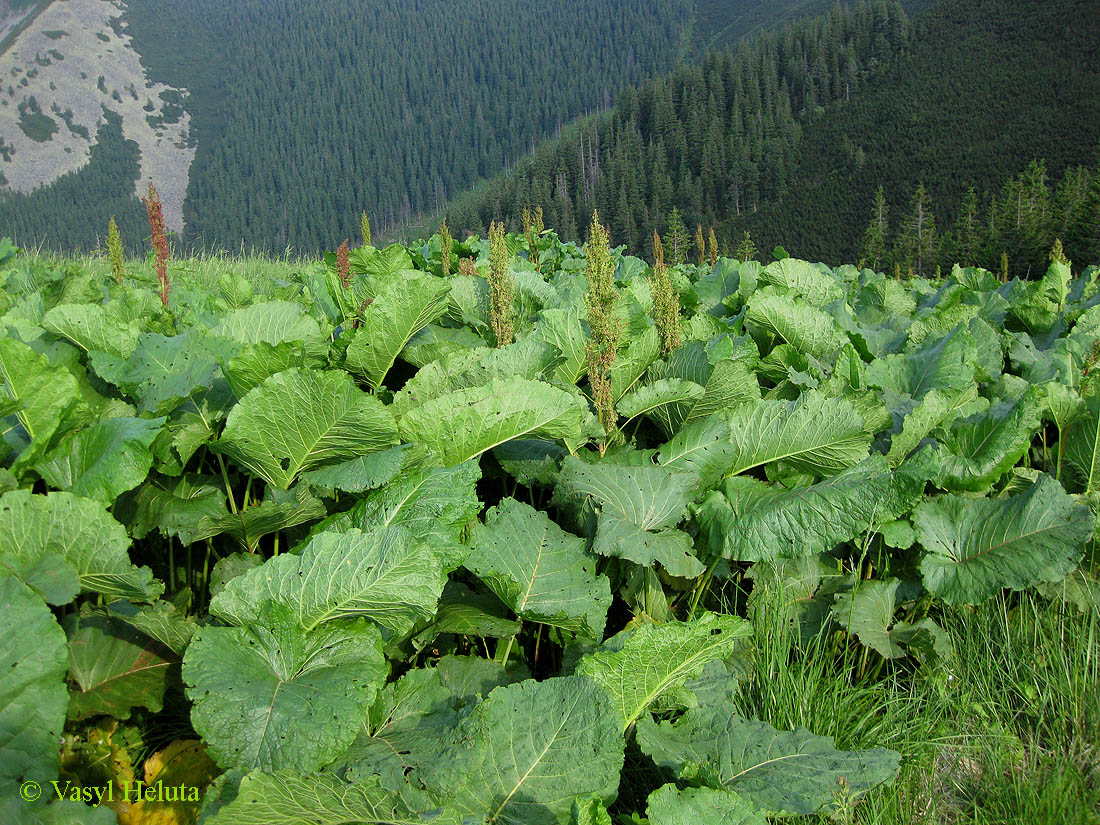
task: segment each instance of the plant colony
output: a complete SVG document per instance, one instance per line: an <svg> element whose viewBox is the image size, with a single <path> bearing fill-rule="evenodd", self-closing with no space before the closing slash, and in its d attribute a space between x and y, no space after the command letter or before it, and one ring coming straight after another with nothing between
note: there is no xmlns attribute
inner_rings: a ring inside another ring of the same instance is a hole
<svg viewBox="0 0 1100 825"><path fill-rule="evenodd" d="M112 231L111 275L34 265L7 244L0 252L0 415L0 594L8 627L0 647L0 798L5 821L67 821L82 803L57 800L49 781L80 789L136 779L202 788L207 824L364 822L608 823L610 811L626 821L763 824L765 817L848 811L854 799L897 773L901 754L883 747L841 751L831 738L741 715L739 691L760 691L751 663L769 655L753 626L775 610L796 638L823 637L856 660L855 680L892 673L943 675L954 654L938 619L944 606L973 605L1025 588L1087 608L1097 595L1093 535L1100 487L1100 268L1073 271L1058 255L1040 280L1002 282L985 270L957 268L942 280L901 280L845 265L835 269L785 257L767 265L697 253L702 263L670 263L661 237L654 238L655 267L610 246L596 216L585 248L562 242L530 212L525 233L455 240L448 231L413 246L347 248L274 284L225 275L214 289L170 274L167 246L155 241L156 279L122 271L120 241ZM158 801L80 809L84 821L138 822L182 803ZM27 779L48 788L38 804L17 799Z"/></svg>

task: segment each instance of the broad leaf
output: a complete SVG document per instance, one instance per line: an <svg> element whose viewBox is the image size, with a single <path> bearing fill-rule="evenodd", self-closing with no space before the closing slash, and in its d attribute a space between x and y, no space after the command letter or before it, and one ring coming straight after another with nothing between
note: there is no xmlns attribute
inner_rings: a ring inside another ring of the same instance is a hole
<svg viewBox="0 0 1100 825"><path fill-rule="evenodd" d="M726 658L747 644L751 634L751 625L735 617L707 613L691 622L672 622L661 625L647 622L619 634L606 642L601 649L584 657L575 672L591 677L610 695L624 732L650 707L670 698L690 678L698 676L708 662Z"/></svg>
<svg viewBox="0 0 1100 825"><path fill-rule="evenodd" d="M1024 492L1006 499L977 499L948 495L918 505L912 517L920 541L927 552L920 565L925 588L949 604L974 604L984 601L1003 588L1019 590L1044 582L1056 582L1068 575L1082 558L1084 546L1092 534L1095 520L1088 507L1074 502L1051 477L1043 475Z"/></svg>
<svg viewBox="0 0 1100 825"><path fill-rule="evenodd" d="M360 492L381 487L394 479L400 471L405 457L407 445L401 445L308 472L303 474L303 479L316 487L330 488L346 492Z"/></svg>
<svg viewBox="0 0 1100 825"><path fill-rule="evenodd" d="M346 363L349 370L365 379L369 385L377 389L403 348L417 332L446 311L450 288L444 280L425 275L391 283L377 294L370 305L362 313L362 320L347 350Z"/></svg>
<svg viewBox="0 0 1100 825"><path fill-rule="evenodd" d="M765 330L772 332L803 354L821 358L833 353L846 343L845 336L831 316L807 302L777 291L771 287L766 287L755 292L749 302L746 320Z"/></svg>
<svg viewBox="0 0 1100 825"><path fill-rule="evenodd" d="M728 420L730 431L729 461L725 471L725 475L735 475L771 462L782 461L796 469L820 477L826 477L851 467L867 457L871 436L865 429L864 422L849 400L837 398L826 398L812 391L802 395L796 402L762 401L739 407L731 412Z"/></svg>
<svg viewBox="0 0 1100 825"><path fill-rule="evenodd" d="M399 423L403 438L429 447L445 466L455 466L509 440L534 435L566 439L582 438L587 431L591 413L577 397L548 383L523 379L495 380L484 386L460 390L430 400L406 414Z"/></svg>
<svg viewBox="0 0 1100 825"><path fill-rule="evenodd" d="M595 572L596 560L586 552L583 540L562 530L547 515L513 499L507 498L486 514L485 524L476 526L470 539L471 551L465 563L520 619L546 624L599 639L603 635L606 613L611 601L609 581Z"/></svg>
<svg viewBox="0 0 1100 825"><path fill-rule="evenodd" d="M77 687L71 692L68 713L70 718L79 719L104 713L119 719L128 719L132 707L143 707L155 712L161 710L167 672L171 662L156 643L118 622L99 616L91 616L73 620L69 641L69 676Z"/></svg>
<svg viewBox="0 0 1100 825"><path fill-rule="evenodd" d="M423 470L407 469L390 483L370 493L349 511L322 522L319 528L343 531L352 528L366 530L403 524L415 535L437 548L459 544L461 535L468 524L477 517L482 508L475 486L482 475L477 461L469 461L450 468L434 468Z"/></svg>
<svg viewBox="0 0 1100 825"><path fill-rule="evenodd" d="M681 521L697 484L696 476L656 466L625 466L608 463L588 464L570 455L563 463L555 491L555 497L580 501L591 498L600 510L594 551L602 555L621 557L647 567L658 561L673 575L692 578L702 572L702 564L693 556L690 536L671 528Z"/></svg>
<svg viewBox="0 0 1100 825"><path fill-rule="evenodd" d="M109 314L103 306L96 304L63 304L54 307L46 313L43 319L43 326L49 331L67 339L84 351L97 350L106 352L125 358L131 354L137 345L140 329L136 324L125 322Z"/></svg>
<svg viewBox="0 0 1100 825"><path fill-rule="evenodd" d="M339 372L308 372L292 369L273 376L254 389L231 411L218 448L243 467L285 490L302 471L377 451L398 442L393 417L380 401L357 388L350 376Z"/></svg>
<svg viewBox="0 0 1100 825"><path fill-rule="evenodd" d="M163 584L153 579L150 569L131 565L127 552L131 542L124 528L107 513L102 504L63 492L35 496L26 491L13 491L0 496L0 576L14 575L38 591L52 604L65 604L74 598L78 590L140 601L154 600L163 590Z"/></svg>
<svg viewBox="0 0 1100 825"><path fill-rule="evenodd" d="M1077 473L1081 481L1083 492L1090 494L1100 491L1100 397L1093 396L1086 400L1086 411L1068 430L1065 435L1065 459Z"/></svg>
<svg viewBox="0 0 1100 825"><path fill-rule="evenodd" d="M767 821L751 802L731 791L704 787L679 789L675 784L668 784L653 792L648 799L646 814L650 825L767 825Z"/></svg>
<svg viewBox="0 0 1100 825"><path fill-rule="evenodd" d="M838 779L843 778L855 793L890 780L897 772L901 754L882 748L849 752L837 750L831 737L817 736L802 727L790 732L778 731L763 721L742 719L729 704L689 710L676 723L641 720L638 727L638 745L659 764L676 772L682 780L714 788L732 791L749 800L761 811L792 815L811 814L828 808L837 795Z"/></svg>
<svg viewBox="0 0 1100 825"><path fill-rule="evenodd" d="M942 440L946 450L940 453L941 473L936 483L951 491L983 491L1002 477L1026 452L1041 423L1043 391L1037 387L1032 387L1017 400L997 403L986 412L956 421Z"/></svg>
<svg viewBox="0 0 1100 825"><path fill-rule="evenodd" d="M460 818L441 809L423 813L413 812L393 793L382 788L375 777L351 784L325 774L305 776L286 769L270 773L254 771L243 778L235 798L204 820L207 825L359 825L459 825Z"/></svg>
<svg viewBox="0 0 1100 825"><path fill-rule="evenodd" d="M164 425L165 417L152 419L130 418L111 418L99 420L64 441L36 465L35 469L51 487L110 504L122 493L134 488L146 479L153 462L153 456L150 447Z"/></svg>
<svg viewBox="0 0 1100 825"><path fill-rule="evenodd" d="M838 594L832 612L833 617L841 627L858 637L861 643L887 658L902 658L912 649L921 658L920 651L933 652L945 658L950 650L950 638L931 618L925 618L913 623L903 621L895 622L894 617L897 607L897 591L901 580L891 579L887 581L873 580L859 583L858 587L846 593Z"/></svg>
<svg viewBox="0 0 1100 825"><path fill-rule="evenodd" d="M172 411L186 399L211 387L220 362L228 360L240 349L240 344L215 337L204 331L192 330L170 338L157 333L143 333L134 351L125 359L100 351L92 351L89 355L89 364L102 378L118 387L136 401L141 412L162 415Z"/></svg>
<svg viewBox="0 0 1100 825"><path fill-rule="evenodd" d="M978 351L972 335L961 325L946 336L923 344L914 350L877 359L868 366L867 381L870 386L887 389L918 399L934 388L950 393L964 390L974 382Z"/></svg>
<svg viewBox="0 0 1100 825"><path fill-rule="evenodd" d="M540 682L528 681L495 689L448 738L448 746L439 760L414 774L440 801L450 802L462 813L485 817L489 825L557 825L568 820L574 797L595 794L608 801L616 795L623 761L624 745L616 715L602 689L585 677L557 677Z"/></svg>
<svg viewBox="0 0 1100 825"><path fill-rule="evenodd" d="M891 474L882 455L874 455L860 464L817 484L787 490L747 477L727 479L722 492L711 492L697 509L696 520L712 551L728 558L746 561L770 560L812 555L830 550L836 545L874 530L878 524L895 519L916 503L923 484Z"/></svg>
<svg viewBox="0 0 1100 825"><path fill-rule="evenodd" d="M283 554L231 580L210 603L210 613L239 626L259 621L269 601L286 606L302 627L310 631L331 620L365 616L398 637L404 635L419 621L432 618L446 578L441 557L402 526L343 532L323 532L315 535L299 554Z"/></svg>
<svg viewBox="0 0 1100 825"><path fill-rule="evenodd" d="M379 631L363 619L328 622L311 631L304 630L288 608L271 606L259 624L242 627L204 627L195 635L184 656L183 677L192 706L192 723L207 745L212 756L222 768L315 770L333 761L351 743L386 672Z"/></svg>
<svg viewBox="0 0 1100 825"><path fill-rule="evenodd" d="M57 776L59 764L59 740L64 725L68 695L64 680L67 664L65 634L40 596L12 577L2 576L0 580L0 602L4 607L5 631L0 642L0 797L15 799L19 785L26 780L33 780L45 785L49 778Z"/></svg>
<svg viewBox="0 0 1100 825"><path fill-rule="evenodd" d="M63 367L54 365L44 356L38 354L25 344L10 337L0 337L0 398L15 400L19 405L15 414L21 430L21 440L14 445L21 454L12 467L14 474L20 475L22 467L34 463L52 444L54 440L86 419L89 415L76 380L70 372ZM13 439L11 433L5 440Z"/></svg>

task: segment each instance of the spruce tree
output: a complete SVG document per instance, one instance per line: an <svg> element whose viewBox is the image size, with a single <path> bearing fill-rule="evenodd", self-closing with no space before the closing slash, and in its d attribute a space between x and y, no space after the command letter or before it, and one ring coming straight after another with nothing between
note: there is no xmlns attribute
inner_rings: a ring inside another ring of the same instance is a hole
<svg viewBox="0 0 1100 825"><path fill-rule="evenodd" d="M948 263L957 263L965 267L979 265L985 240L983 224L979 214L979 199L975 187L970 187L963 200L954 230L954 260Z"/></svg>
<svg viewBox="0 0 1100 825"><path fill-rule="evenodd" d="M734 254L735 259L743 263L750 260L754 260L758 251L751 237L750 232L746 230Z"/></svg>
<svg viewBox="0 0 1100 825"><path fill-rule="evenodd" d="M673 207L668 217L668 229L664 237L664 244L669 262L673 265L685 264L689 240L688 234L677 207Z"/></svg>
<svg viewBox="0 0 1100 825"><path fill-rule="evenodd" d="M361 215L361 222L360 226L363 243L364 246L372 246L371 230L369 218L364 210Z"/></svg>
<svg viewBox="0 0 1100 825"><path fill-rule="evenodd" d="M926 270L931 271L934 264L936 236L935 224L930 202L922 182L917 188L912 199L909 213L900 224L895 245L895 258L902 264L902 268L908 268L918 276L923 277Z"/></svg>
<svg viewBox="0 0 1100 825"><path fill-rule="evenodd" d="M884 188L880 185L876 191L869 223L863 237L860 255L863 262L876 272L886 264L887 254L887 239L889 230L888 221L888 206L884 193Z"/></svg>

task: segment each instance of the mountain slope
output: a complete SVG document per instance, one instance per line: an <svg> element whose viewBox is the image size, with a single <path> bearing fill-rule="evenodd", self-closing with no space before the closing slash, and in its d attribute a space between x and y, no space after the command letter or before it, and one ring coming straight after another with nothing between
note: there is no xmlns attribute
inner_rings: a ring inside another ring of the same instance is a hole
<svg viewBox="0 0 1100 825"><path fill-rule="evenodd" d="M797 25L780 34L762 37L736 58L711 56L699 70L682 68L627 95L608 119L546 144L504 176L457 200L447 212L452 226L477 231L495 216L513 220L523 206L543 205L548 223L570 236L586 223L576 216L598 208L617 241L639 249L655 228L666 232L668 211L676 205L689 226L714 224L731 247L747 229L765 250L778 243L801 257L855 261L875 188L884 184L893 214L903 211L919 181L925 181L941 226L952 223L968 183L995 188L1034 158L1046 157L1048 173L1057 177L1068 165L1090 163L1096 145L1095 124L1100 122L1100 57L1092 46L1100 39L1100 18L1093 3L1075 0L1037 3L1026 0L948 0L920 16L912 29L884 3L859 3L850 11L833 11L828 21Z"/></svg>
<svg viewBox="0 0 1100 825"><path fill-rule="evenodd" d="M801 161L784 196L744 220L730 222L730 232L748 228L766 249L779 242L794 254L817 259L854 259L876 186L883 185L895 216L905 210L917 182L923 182L931 195L942 227L951 227L968 185L989 193L1035 158L1045 158L1048 173L1057 180L1068 166L1094 163L1100 114L1100 21L1095 2L1080 0L1036 3L1023 0L955 0L942 4L922 18L909 55L855 99L832 110L805 133Z"/></svg>

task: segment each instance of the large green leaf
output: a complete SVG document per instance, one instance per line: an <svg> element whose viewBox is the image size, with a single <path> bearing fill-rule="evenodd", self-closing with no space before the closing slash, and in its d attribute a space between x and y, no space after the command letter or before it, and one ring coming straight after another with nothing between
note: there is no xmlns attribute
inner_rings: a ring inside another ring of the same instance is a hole
<svg viewBox="0 0 1100 825"><path fill-rule="evenodd" d="M770 560L812 555L830 550L836 545L876 529L877 525L895 519L915 503L922 489L917 482L893 476L882 455L876 455L817 484L786 490L748 477L728 478L722 491L710 492L696 511L696 520L712 551L728 558L746 561Z"/></svg>
<svg viewBox="0 0 1100 825"><path fill-rule="evenodd" d="M597 794L607 802L615 797L619 785L624 749L617 715L604 691L587 677L557 677L540 682L528 681L495 689L451 734L441 758L414 774L440 801L450 802L462 813L485 817L489 825L557 825L568 821L574 797Z"/></svg>
<svg viewBox="0 0 1100 825"><path fill-rule="evenodd" d="M432 618L446 579L442 558L427 543L414 537L405 527L376 527L367 531L327 532L316 533L299 554L285 554L269 559L266 563L232 579L210 603L210 613L237 625L258 622L269 601L286 606L305 630L313 630L324 622L363 615L399 637L407 632L418 622Z"/></svg>
<svg viewBox="0 0 1100 825"><path fill-rule="evenodd" d="M183 677L192 706L191 721L213 757L222 768L316 770L334 760L351 743L386 672L379 630L364 619L330 621L311 631L304 630L289 608L270 605L259 624L242 627L202 627L194 637L184 656Z"/></svg>
<svg viewBox="0 0 1100 825"><path fill-rule="evenodd" d="M74 598L78 590L140 601L154 600L163 590L163 583L154 580L149 568L131 565L127 552L131 542L123 526L113 519L100 503L61 492L35 496L27 491L13 491L0 496L0 575L14 575L38 591L52 604L65 604Z"/></svg>
<svg viewBox="0 0 1100 825"><path fill-rule="evenodd" d="M135 322L127 323L108 313L103 306L96 304L63 304L54 307L46 313L43 319L43 326L49 331L67 339L85 351L97 350L106 352L125 358L136 348L141 329Z"/></svg>
<svg viewBox="0 0 1100 825"><path fill-rule="evenodd" d="M946 489L954 491L984 491L1003 476L1026 452L1041 423L1044 393L1040 387L1030 387L1018 400L995 403L987 412L957 420L942 440L947 451L941 451L940 460L941 472L937 482Z"/></svg>
<svg viewBox="0 0 1100 825"><path fill-rule="evenodd" d="M831 316L804 300L782 293L770 286L756 291L750 299L745 319L765 330L772 332L803 354L823 358L838 350L846 341L844 334Z"/></svg>
<svg viewBox="0 0 1100 825"><path fill-rule="evenodd" d="M15 414L22 432L20 441L14 444L21 454L11 469L19 476L22 466L33 464L52 444L53 440L88 418L89 414L75 378L66 368L51 364L48 358L37 353L25 344L10 337L0 337L0 397L13 399L20 404Z"/></svg>
<svg viewBox="0 0 1100 825"><path fill-rule="evenodd" d="M554 494L561 499L580 501L591 498L600 509L594 551L602 555L624 558L644 566L658 562L675 576L692 577L702 572L702 565L694 556L690 536L672 528L681 521L698 482L694 474L652 465L626 466L604 462L590 465L571 455L564 460Z"/></svg>
<svg viewBox="0 0 1100 825"><path fill-rule="evenodd" d="M110 504L122 493L134 488L146 479L153 462L151 445L161 431L166 419L162 417L153 419L129 418L110 418L97 421L64 441L35 466L36 470L51 487Z"/></svg>
<svg viewBox="0 0 1100 825"><path fill-rule="evenodd" d="M327 774L303 775L291 771L280 770L269 773L255 771L242 778L236 796L203 821L208 825L353 825L459 825L460 817L443 809L422 813L413 812L393 793L382 788L375 777L350 784Z"/></svg>
<svg viewBox="0 0 1100 825"><path fill-rule="evenodd" d="M445 312L450 291L447 282L427 275L391 283L377 294L373 301L361 314L361 323L347 349L346 363L349 370L365 379L370 386L378 388L403 348L416 333Z"/></svg>
<svg viewBox="0 0 1100 825"><path fill-rule="evenodd" d="M900 431L893 435L887 455L888 462L893 466L900 464L937 426L950 424L960 413L962 408L978 399L978 384L971 384L966 390L951 394L935 389L929 390L919 402L915 402L910 410L904 416Z"/></svg>
<svg viewBox="0 0 1100 825"><path fill-rule="evenodd" d="M1075 502L1053 478L1043 475L1024 492L1006 499L978 499L949 495L924 502L915 509L912 519L921 543L927 552L920 565L925 588L949 604L974 604L986 600L1002 588L1021 589L1044 582L1056 582L1068 575L1082 558L1085 545L1092 533L1095 519L1087 506Z"/></svg>
<svg viewBox="0 0 1100 825"><path fill-rule="evenodd" d="M231 310L222 317L219 324L210 331L214 334L246 345L265 344L274 346L289 341L320 343L324 338L316 320L309 315L300 304L282 300L273 300Z"/></svg>
<svg viewBox="0 0 1100 825"><path fill-rule="evenodd" d="M759 275L759 283L763 285L772 285L786 288L801 295L806 301L815 306L822 306L840 297L844 293L841 285L829 274L825 274L806 261L792 258L786 258L772 262L762 269Z"/></svg>
<svg viewBox="0 0 1100 825"><path fill-rule="evenodd" d="M264 342L248 345L222 365L222 370L235 396L241 400L253 389L275 374L296 367L306 370L320 369L324 367L325 361L303 343L298 341L285 341L274 345Z"/></svg>
<svg viewBox="0 0 1100 825"><path fill-rule="evenodd" d="M668 418L660 414L663 407L685 404L693 404L703 397L705 391L703 387L693 382L676 379L661 379L631 391L622 397L615 406L621 417L628 421L643 414Z"/></svg>
<svg viewBox="0 0 1100 825"><path fill-rule="evenodd" d="M1086 400L1086 411L1068 429L1065 435L1064 457L1079 475L1084 492L1088 494L1100 491L1100 397L1092 396Z"/></svg>
<svg viewBox="0 0 1100 825"><path fill-rule="evenodd" d="M728 409L740 404L754 401L760 397L760 384L752 369L760 356L750 338L744 338L733 348L729 356L712 361L712 354L701 341L689 341L669 355L666 361L659 362L650 367L647 378L651 381L680 379L704 386L703 396L697 400L673 404L657 410L653 416L668 434L677 431L685 424Z"/></svg>
<svg viewBox="0 0 1100 825"><path fill-rule="evenodd" d="M159 415L169 413L192 395L209 389L219 369L219 363L232 357L241 348L239 343L215 337L204 331L193 329L170 338L155 332L142 334L134 351L125 360L107 352L93 350L89 355L89 364L102 378L118 387L137 402L141 412Z"/></svg>
<svg viewBox="0 0 1100 825"><path fill-rule="evenodd" d="M925 618L913 623L903 621L895 622L894 617L897 607L897 591L901 582L897 578L886 581L873 580L859 583L857 588L838 595L831 614L841 627L858 637L861 643L887 658L902 658L912 649L917 652L929 650L944 657L950 649L950 639L932 619Z"/></svg>
<svg viewBox="0 0 1100 825"><path fill-rule="evenodd" d="M913 350L877 359L869 365L866 378L869 385L918 398L935 388L948 393L964 390L973 383L978 356L978 349L971 335L963 325L948 334L933 341L927 341Z"/></svg>
<svg viewBox="0 0 1100 825"><path fill-rule="evenodd" d="M482 508L475 486L482 475L477 461L468 461L450 468L407 469L390 483L370 493L350 510L325 521L320 525L321 529L346 530L352 528L367 529L404 524L415 535L437 548L450 544L457 545L464 530L477 516Z"/></svg>
<svg viewBox="0 0 1100 825"><path fill-rule="evenodd" d="M64 680L67 663L65 634L40 596L12 577L4 576L0 578L0 602L4 607L5 631L0 642L0 798L16 798L18 786L25 780L34 780L43 785L57 776L59 765L59 739L64 725L68 695Z"/></svg>
<svg viewBox="0 0 1100 825"><path fill-rule="evenodd" d="M579 398L548 383L523 379L491 380L487 385L460 390L430 400L410 411L400 420L400 432L405 439L430 447L445 466L452 466L475 457L504 442L525 436L539 435L552 438L573 439L583 438L590 429L591 413Z"/></svg>
<svg viewBox="0 0 1100 825"><path fill-rule="evenodd" d="M132 537L137 540L143 539L154 529L159 530L163 536L177 536L183 544L190 544L198 533L200 519L207 518L216 519L226 513L226 490L221 480L211 476L185 474L177 479L158 477L149 480L130 495L117 503L114 509L116 516L126 524Z"/></svg>
<svg viewBox="0 0 1100 825"><path fill-rule="evenodd" d="M70 696L68 715L76 720L104 713L119 719L128 719L132 707L143 707L155 712L161 710L168 669L172 662L155 642L121 623L102 616L72 617L69 641L69 676L76 685Z"/></svg>
<svg viewBox="0 0 1100 825"><path fill-rule="evenodd" d="M675 784L668 784L653 792L648 799L646 815L651 825L768 825L765 817L753 804L734 792L704 787L679 789Z"/></svg>
<svg viewBox="0 0 1100 825"><path fill-rule="evenodd" d="M521 619L551 625L599 639L603 635L606 613L611 601L610 585L606 577L595 573L596 560L586 552L583 540L562 530L547 515L513 499L507 498L486 513L485 524L476 526L470 539L471 551L465 563Z"/></svg>
<svg viewBox="0 0 1100 825"><path fill-rule="evenodd" d="M707 662L726 658L745 645L752 634L750 624L735 617L706 613L693 621L663 624L645 623L616 635L595 652L586 655L577 666L576 673L592 677L611 697L624 732L649 708L672 699L688 678L699 676Z"/></svg>
<svg viewBox="0 0 1100 825"><path fill-rule="evenodd" d="M580 309L574 306L567 309L548 309L540 312L536 336L557 348L564 360L555 368L555 377L564 384L576 384L584 375L587 367L586 358L586 347L587 337Z"/></svg>
<svg viewBox="0 0 1100 825"><path fill-rule="evenodd" d="M248 393L230 413L218 447L244 468L285 490L300 472L377 451L398 442L394 418L379 400L357 388L349 375L334 371L306 372L295 368L276 374Z"/></svg>
<svg viewBox="0 0 1100 825"><path fill-rule="evenodd" d="M759 810L781 814L810 814L827 808L835 801L841 777L857 793L892 779L898 769L901 754L882 748L849 752L837 750L831 737L817 736L802 727L790 732L779 731L762 721L743 719L730 704L688 710L678 721L657 723L644 717L638 725L638 745L659 764L674 771L685 781L734 792L752 802Z"/></svg>
<svg viewBox="0 0 1100 825"><path fill-rule="evenodd" d="M405 786L407 773L438 758L443 749L443 743L454 727L465 714L460 707L461 703L443 683L439 668L414 668L382 689L371 708L363 728L354 742L332 766L333 772L352 782L378 775L384 787L396 791Z"/></svg>
<svg viewBox="0 0 1100 825"><path fill-rule="evenodd" d="M782 461L796 469L820 477L826 477L851 467L867 457L871 434L866 431L863 419L848 400L840 398L827 398L811 390L794 402L762 401L736 408L729 414L730 442L729 462L724 474L735 475L771 462Z"/></svg>
<svg viewBox="0 0 1100 825"><path fill-rule="evenodd" d="M303 479L315 486L357 493L381 487L394 479L400 472L408 445L400 445L367 455L304 473Z"/></svg>
<svg viewBox="0 0 1100 825"><path fill-rule="evenodd" d="M219 515L202 515L194 526L189 538L193 542L225 534L237 539L249 552L254 552L261 537L322 518L327 513L324 504L310 492L305 485L299 485L292 490L274 499L240 509L235 513L225 512L224 507Z"/></svg>

